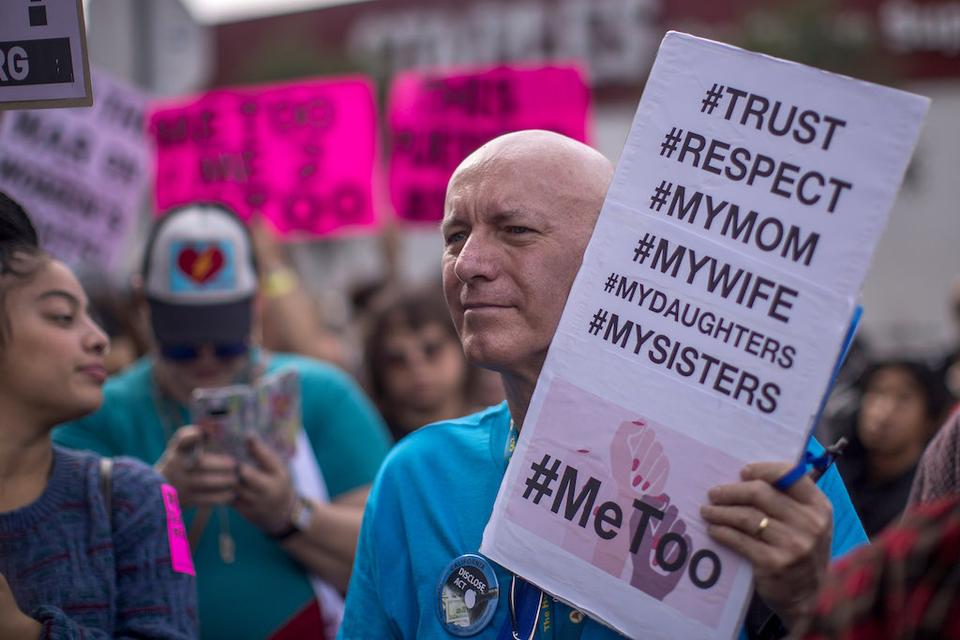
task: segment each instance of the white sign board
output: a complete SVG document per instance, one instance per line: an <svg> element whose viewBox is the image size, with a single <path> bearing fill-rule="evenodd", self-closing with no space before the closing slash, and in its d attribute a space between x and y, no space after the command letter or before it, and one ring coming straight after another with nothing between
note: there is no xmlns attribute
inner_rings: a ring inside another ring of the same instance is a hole
<svg viewBox="0 0 960 640"><path fill-rule="evenodd" d="M3 0L0 4L0 109L14 109L73 106L91 106L92 95L81 0Z"/></svg>
<svg viewBox="0 0 960 640"><path fill-rule="evenodd" d="M93 108L9 111L0 120L0 188L22 204L31 215L46 251L72 265L109 268L143 205L144 188L152 181L153 154L147 140L144 122L147 98L137 90L98 70L92 79L98 95Z"/></svg>
<svg viewBox="0 0 960 640"><path fill-rule="evenodd" d="M737 634L753 586L749 563L710 540L698 512L712 486L737 480L740 469L750 461L800 459L856 303L858 292L919 133L928 99L671 31L664 38L582 266L571 291L483 539L481 553L632 638L732 638Z"/></svg>

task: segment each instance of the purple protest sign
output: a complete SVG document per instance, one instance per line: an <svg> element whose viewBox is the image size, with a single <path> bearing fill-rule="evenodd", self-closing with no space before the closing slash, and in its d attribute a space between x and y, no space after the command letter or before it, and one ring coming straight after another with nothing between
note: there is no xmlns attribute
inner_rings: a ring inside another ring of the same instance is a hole
<svg viewBox="0 0 960 640"><path fill-rule="evenodd" d="M100 70L94 70L93 84L97 97L93 107L13 111L6 112L0 123L0 190L19 201L29 212L47 252L74 267L109 270L115 268L123 247L134 228L153 169L150 147L143 124L148 97L129 84Z"/></svg>

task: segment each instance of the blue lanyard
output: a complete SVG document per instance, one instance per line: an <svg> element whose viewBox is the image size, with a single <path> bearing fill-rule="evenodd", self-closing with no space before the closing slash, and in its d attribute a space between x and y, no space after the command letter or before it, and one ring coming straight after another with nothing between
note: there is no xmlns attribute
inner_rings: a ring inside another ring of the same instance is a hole
<svg viewBox="0 0 960 640"><path fill-rule="evenodd" d="M509 614L501 628L497 637L498 640L530 640L534 638L544 605L545 598L542 590L515 575L511 579L508 602ZM508 464L516 447L519 434L511 418L509 430L504 449L504 463Z"/></svg>
<svg viewBox="0 0 960 640"><path fill-rule="evenodd" d="M543 607L544 594L540 589L528 583L520 577L513 576L511 583L509 595L509 616L502 626L496 640L533 640L537 629Z"/></svg>

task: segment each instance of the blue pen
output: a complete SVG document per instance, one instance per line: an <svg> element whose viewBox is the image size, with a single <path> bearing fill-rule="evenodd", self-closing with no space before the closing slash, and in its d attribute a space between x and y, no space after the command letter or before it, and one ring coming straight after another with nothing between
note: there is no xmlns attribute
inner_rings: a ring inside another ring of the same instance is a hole
<svg viewBox="0 0 960 640"><path fill-rule="evenodd" d="M841 437L837 442L826 448L824 453L817 457L807 451L801 461L786 474L773 483L774 487L781 491L786 491L806 474L808 466L813 467L810 476L815 483L827 471L837 458L841 456L848 443L846 438Z"/></svg>

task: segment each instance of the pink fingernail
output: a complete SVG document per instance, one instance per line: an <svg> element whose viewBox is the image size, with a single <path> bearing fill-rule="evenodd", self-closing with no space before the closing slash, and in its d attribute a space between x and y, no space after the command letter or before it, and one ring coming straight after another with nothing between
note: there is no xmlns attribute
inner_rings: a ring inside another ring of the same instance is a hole
<svg viewBox="0 0 960 640"><path fill-rule="evenodd" d="M642 482L642 478L641 476L637 476L633 479L632 484L632 486L636 487Z"/></svg>
<svg viewBox="0 0 960 640"><path fill-rule="evenodd" d="M632 464L632 471L636 471L640 463L639 459L635 458L634 457Z"/></svg>

